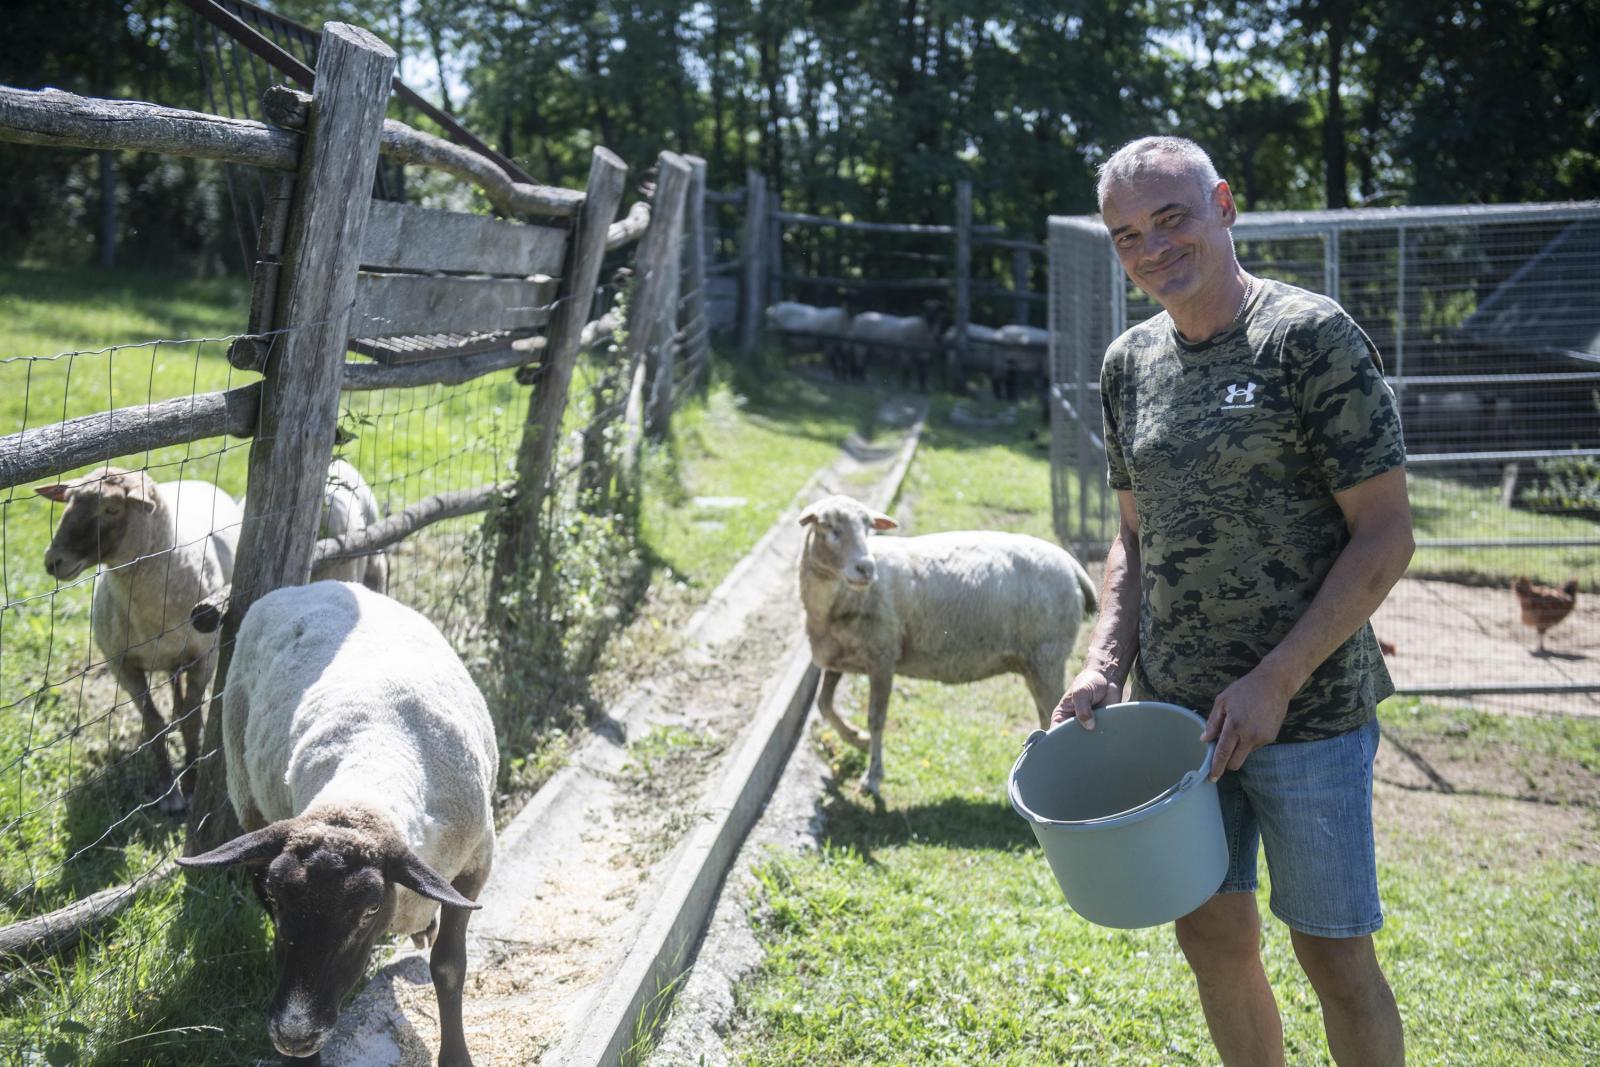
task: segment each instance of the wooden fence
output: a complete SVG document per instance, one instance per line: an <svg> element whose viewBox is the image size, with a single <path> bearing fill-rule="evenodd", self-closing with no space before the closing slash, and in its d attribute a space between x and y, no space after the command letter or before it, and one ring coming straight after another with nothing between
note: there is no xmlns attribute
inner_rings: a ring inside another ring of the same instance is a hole
<svg viewBox="0 0 1600 1067"><path fill-rule="evenodd" d="M740 356L749 357L758 341L764 308L788 298L821 306L844 302L863 310L878 303L933 297L946 304L956 344L936 347L945 355L952 382L965 369L992 373L1006 365L1023 366L1028 374L1043 381L1045 362L1043 343L974 341L969 326L985 318L999 325L1027 326L1043 318L1047 297L1041 289L1047 277L1044 244L1004 234L998 227L974 223L971 182L957 182L950 225L855 221L781 210L761 173L750 170L742 190L707 194L711 203L731 205L741 213L737 254L708 268L713 275L737 272L739 280L737 333ZM920 265L947 266L946 271L908 276L869 266L864 257L840 246L840 236L905 237L924 244L924 250L894 252L902 260ZM786 248L785 234L815 234L810 240L787 242L803 248Z"/></svg>
<svg viewBox="0 0 1600 1067"><path fill-rule="evenodd" d="M222 692L232 635L252 602L276 588L306 582L317 561L377 553L442 520L494 510L497 549L488 599L491 617L530 556L563 471L563 422L579 357L625 329L627 346L606 369L628 383L627 403L592 420L623 419L630 447L668 431L674 404L707 375L709 358L703 244L683 237L702 226L705 167L700 159L662 152L652 194L618 219L627 167L611 151L596 147L583 190L518 181L487 157L385 118L396 56L385 44L360 28L331 22L320 35L313 92L273 88L265 102L269 123L244 121L137 101L90 99L55 90L29 91L0 86L0 140L57 147L151 151L265 168L274 175L257 245L248 323L228 348L228 362L261 378L236 387L86 415L0 437L0 491L119 456L219 437L250 438L248 490L232 585L201 604L195 619L221 625L224 637L214 692ZM511 367L529 391L512 481L462 487L415 501L377 524L343 537L317 537L343 394L461 384ZM490 218L370 199L379 157L442 171L477 185L503 218ZM214 698L206 723L186 849L210 848L234 832L220 751L220 710ZM595 306L606 255L632 247L625 314ZM625 451L619 471L594 470L595 456L586 456L585 484L628 483L633 460Z"/></svg>

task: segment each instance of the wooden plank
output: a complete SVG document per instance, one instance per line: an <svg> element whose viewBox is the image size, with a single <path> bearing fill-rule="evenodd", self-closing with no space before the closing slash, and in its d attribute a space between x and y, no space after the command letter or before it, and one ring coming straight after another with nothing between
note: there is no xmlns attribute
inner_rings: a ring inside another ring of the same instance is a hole
<svg viewBox="0 0 1600 1067"><path fill-rule="evenodd" d="M766 263L763 244L767 229L766 215L768 210L765 182L761 174L752 168L748 171L740 249L741 277L739 310L738 349L741 358L747 360L753 356L763 316L767 282L765 277Z"/></svg>
<svg viewBox="0 0 1600 1067"><path fill-rule="evenodd" d="M15 965L43 956L59 954L76 945L83 935L107 923L131 903L143 888L164 883L177 866L168 861L133 882L103 889L52 912L12 924L0 930L0 968L9 969Z"/></svg>
<svg viewBox="0 0 1600 1067"><path fill-rule="evenodd" d="M396 120L385 120L380 147L382 155L399 163L423 166L442 171L479 186L496 209L506 214L525 213L564 218L574 217L581 207L584 194L579 191L512 179L496 159L431 134L425 133ZM295 103L307 99L306 94L283 87L274 87L270 106L276 121L291 128L304 128L306 110Z"/></svg>
<svg viewBox="0 0 1600 1067"><path fill-rule="evenodd" d="M616 250L637 239L644 233L650 222L650 204L646 201L639 201L633 205L623 219L611 224L609 228L606 248L608 252Z"/></svg>
<svg viewBox="0 0 1600 1067"><path fill-rule="evenodd" d="M650 433L660 436L670 423L671 385L675 348L671 342L676 330L676 305L678 300L684 209L693 171L687 161L675 153L664 151L659 155L657 187L652 202L653 223L640 244L635 270L640 280L629 315L628 352L630 367L643 360L647 368L646 377L652 386L647 423Z"/></svg>
<svg viewBox="0 0 1600 1067"><path fill-rule="evenodd" d="M55 88L32 91L0 86L0 140L58 147L146 151L292 171L300 155L300 135L259 123L133 101L82 97Z"/></svg>
<svg viewBox="0 0 1600 1067"><path fill-rule="evenodd" d="M465 356L440 358L403 364L382 364L353 361L346 361L341 389L345 391L365 391L413 387L438 384L455 385L498 371L541 361L546 341L542 336Z"/></svg>
<svg viewBox="0 0 1600 1067"><path fill-rule="evenodd" d="M972 242L974 247L982 246L1008 249L1025 252L1043 254L1047 248L1042 244L1032 241L987 235L979 232L983 227L975 227Z"/></svg>
<svg viewBox="0 0 1600 1067"><path fill-rule="evenodd" d="M683 227L685 238L683 273L683 286L687 296L687 305L681 312L683 320L690 324L704 324L706 320L706 279L707 245L704 239L706 214L705 209L707 164L703 158L690 155L683 157L691 168L691 181L686 197ZM709 331L702 329L687 350L687 359L697 384L706 381L702 375L709 357Z"/></svg>
<svg viewBox="0 0 1600 1067"><path fill-rule="evenodd" d="M873 279L794 274L784 274L784 281L803 287L818 288L839 288L869 290L900 291L946 289L951 285L951 279L940 277L885 279Z"/></svg>
<svg viewBox="0 0 1600 1067"><path fill-rule="evenodd" d="M528 279L384 274L362 271L359 276L350 328L351 337L377 337L412 334L481 333L497 330L530 329L548 322L557 289L557 280L544 276Z"/></svg>
<svg viewBox="0 0 1600 1067"><path fill-rule="evenodd" d="M538 559L540 513L552 474L570 384L604 256L609 227L618 209L627 168L608 148L594 148L586 189L546 346L546 353L538 388L534 389L518 453L517 489L511 504L504 511L490 584L490 625L501 635L504 654L515 655L518 644L512 638L510 609L517 575L530 562Z"/></svg>
<svg viewBox="0 0 1600 1067"><path fill-rule="evenodd" d="M361 254L362 266L376 270L431 271L510 275L559 274L570 233L564 228L526 224L387 201L374 201L369 209L368 224Z"/></svg>
<svg viewBox="0 0 1600 1067"><path fill-rule="evenodd" d="M206 393L88 415L0 437L0 491L45 477L54 477L91 463L107 462L119 457L220 436L251 437L255 430L260 388L257 382L226 391Z"/></svg>
<svg viewBox="0 0 1600 1067"><path fill-rule="evenodd" d="M950 236L956 231L953 226L847 221L831 217L793 212L776 212L776 217L783 222L797 224L829 227L844 230L870 233L939 236Z"/></svg>
<svg viewBox="0 0 1600 1067"><path fill-rule="evenodd" d="M514 342L530 338L532 331L520 330L465 334L425 334L351 339L350 350L370 357L382 366L400 366L420 363L467 359L480 354L506 348Z"/></svg>
<svg viewBox="0 0 1600 1067"><path fill-rule="evenodd" d="M965 392L959 374L959 367L965 363L969 345L969 331L971 299L972 195L971 181L957 182L955 213L955 305L953 312L956 340L947 357L950 374L949 387L957 393Z"/></svg>
<svg viewBox="0 0 1600 1067"><path fill-rule="evenodd" d="M380 39L357 27L330 21L320 37L313 109L286 241L285 272L273 358L264 367L257 437L250 453L247 505L236 558L231 606L225 619L214 692L223 692L237 624L255 600L276 588L308 581L337 423L344 355L380 137L396 56ZM224 842L238 829L227 798L226 768L221 757L221 702L214 697L207 719L186 848L190 856Z"/></svg>
<svg viewBox="0 0 1600 1067"><path fill-rule="evenodd" d="M398 543L422 528L449 519L485 511L510 489L497 484L489 484L471 489L449 491L425 499L377 522L342 535L317 541L315 548L315 558L318 563L356 558L371 555Z"/></svg>

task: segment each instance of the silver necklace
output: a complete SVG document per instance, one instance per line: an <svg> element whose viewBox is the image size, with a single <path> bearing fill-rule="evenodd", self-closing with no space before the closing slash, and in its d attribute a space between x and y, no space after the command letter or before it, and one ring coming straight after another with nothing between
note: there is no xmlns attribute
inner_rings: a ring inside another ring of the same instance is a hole
<svg viewBox="0 0 1600 1067"><path fill-rule="evenodd" d="M1233 322L1237 322L1241 317L1253 290L1254 277L1247 275L1247 281L1244 292L1235 314Z"/></svg>

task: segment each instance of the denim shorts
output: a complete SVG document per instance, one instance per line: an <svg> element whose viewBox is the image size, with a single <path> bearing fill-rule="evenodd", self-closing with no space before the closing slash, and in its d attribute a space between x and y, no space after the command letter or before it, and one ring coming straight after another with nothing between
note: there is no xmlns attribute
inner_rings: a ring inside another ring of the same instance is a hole
<svg viewBox="0 0 1600 1067"><path fill-rule="evenodd" d="M1342 938L1368 935L1382 926L1383 918L1378 894L1371 809L1373 761L1380 735L1375 717L1361 728L1324 740L1268 745L1251 753L1239 770L1225 773L1217 784L1230 853L1229 870L1218 893L1256 891L1258 844L1264 847L1271 882L1270 911L1294 930L1321 937Z"/></svg>

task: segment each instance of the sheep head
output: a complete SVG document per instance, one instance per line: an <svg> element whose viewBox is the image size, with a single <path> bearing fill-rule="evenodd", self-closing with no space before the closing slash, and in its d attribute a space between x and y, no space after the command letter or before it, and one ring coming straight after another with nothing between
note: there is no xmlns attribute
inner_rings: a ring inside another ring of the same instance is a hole
<svg viewBox="0 0 1600 1067"><path fill-rule="evenodd" d="M854 590L866 589L876 577L876 566L867 540L871 533L895 528L899 525L893 518L870 509L849 497L834 495L812 504L799 517L799 524L810 527L803 552L804 564L813 571L828 577L838 577Z"/></svg>
<svg viewBox="0 0 1600 1067"><path fill-rule="evenodd" d="M240 865L251 871L256 892L274 921L279 980L268 1015L268 1031L278 1052L291 1058L318 1054L332 1032L342 1001L362 976L373 944L388 929L400 886L443 905L472 909L480 907L457 891L403 842L389 818L373 809L353 805L323 806L243 835L207 853L177 860L189 869L222 869Z"/></svg>
<svg viewBox="0 0 1600 1067"><path fill-rule="evenodd" d="M38 495L67 505L43 559L46 571L60 581L69 581L91 565L119 560L133 515L152 512L160 505L154 482L142 471L133 472L108 466L69 482L34 487Z"/></svg>

